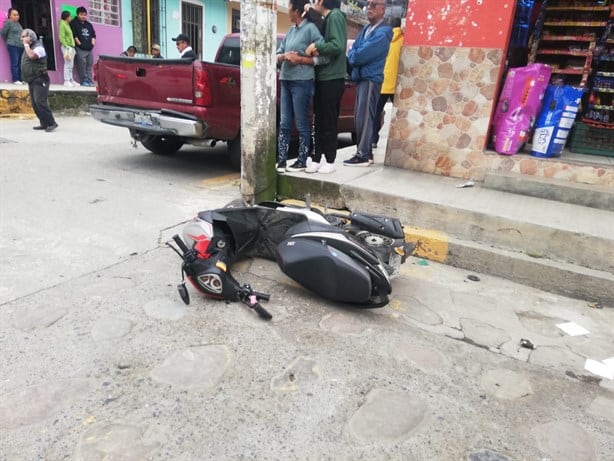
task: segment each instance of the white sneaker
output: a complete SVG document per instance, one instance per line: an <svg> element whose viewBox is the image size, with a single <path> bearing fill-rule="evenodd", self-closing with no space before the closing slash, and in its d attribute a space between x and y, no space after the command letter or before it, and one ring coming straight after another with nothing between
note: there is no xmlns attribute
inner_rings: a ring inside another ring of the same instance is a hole
<svg viewBox="0 0 614 461"><path fill-rule="evenodd" d="M334 164L323 161L320 165L319 170L318 168L317 172L323 174L328 174L332 173L336 171Z"/></svg>
<svg viewBox="0 0 614 461"><path fill-rule="evenodd" d="M314 173L320 170L320 163L311 161L307 166L305 170L305 173Z"/></svg>
<svg viewBox="0 0 614 461"><path fill-rule="evenodd" d="M64 84L64 86L72 87L74 85L69 81L65 81Z"/></svg>
<svg viewBox="0 0 614 461"><path fill-rule="evenodd" d="M24 83L24 82L17 80L18 81L14 81L13 84L18 85L23 85Z"/></svg>

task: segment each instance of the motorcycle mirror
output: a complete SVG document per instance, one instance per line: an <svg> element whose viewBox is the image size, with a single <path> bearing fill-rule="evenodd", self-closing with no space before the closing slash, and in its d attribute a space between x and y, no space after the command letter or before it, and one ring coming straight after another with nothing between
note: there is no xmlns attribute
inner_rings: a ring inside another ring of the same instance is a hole
<svg viewBox="0 0 614 461"><path fill-rule="evenodd" d="M182 283L177 285L177 288L179 295L184 303L189 306L190 300L189 293L185 284L186 283Z"/></svg>

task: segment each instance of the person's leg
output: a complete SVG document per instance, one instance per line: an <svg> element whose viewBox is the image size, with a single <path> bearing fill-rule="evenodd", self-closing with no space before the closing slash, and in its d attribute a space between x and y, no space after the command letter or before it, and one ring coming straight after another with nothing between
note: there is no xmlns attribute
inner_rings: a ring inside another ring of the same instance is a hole
<svg viewBox="0 0 614 461"><path fill-rule="evenodd" d="M289 149L291 130L293 119L292 104L291 81L285 80L281 80L280 99L280 118L278 134L278 142L277 163L280 164L285 168L285 162L286 162Z"/></svg>
<svg viewBox="0 0 614 461"><path fill-rule="evenodd" d="M38 88L40 84L37 79L28 83L28 87L31 105L35 114L39 120L40 127L46 128L47 126L42 114L40 111L38 104L38 96L39 92Z"/></svg>
<svg viewBox="0 0 614 461"><path fill-rule="evenodd" d="M40 120L41 126L49 127L55 125L55 120L48 103L49 85L49 79L48 75L43 77L40 77L34 80L29 88L33 107L37 116Z"/></svg>
<svg viewBox="0 0 614 461"><path fill-rule="evenodd" d="M305 166L311 145L311 125L309 117L309 111L314 89L314 85L313 80L295 81L294 83L295 89L292 100L296 125L299 137L299 141L298 156L297 160L301 166Z"/></svg>
<svg viewBox="0 0 614 461"><path fill-rule="evenodd" d="M368 120L367 113L367 103L368 81L362 81L356 84L356 93L354 114L357 148L356 156L366 158L365 152L361 150L361 145L364 145L364 136L366 120Z"/></svg>
<svg viewBox="0 0 614 461"><path fill-rule="evenodd" d="M63 73L64 83L66 84L70 84L72 79L71 74L71 69L69 65L72 61L73 60L69 61L68 60L64 59L64 64ZM62 45L61 47L62 55L65 56L70 52L68 47L66 47Z"/></svg>
<svg viewBox="0 0 614 461"><path fill-rule="evenodd" d="M345 87L344 79L334 79L326 82L326 89L324 98L325 102L325 106L322 110L322 151L325 156L328 163L334 163L336 158L338 135L338 120L341 100Z"/></svg>
<svg viewBox="0 0 614 461"><path fill-rule="evenodd" d="M85 56L85 75L88 82L93 83L93 52L88 50Z"/></svg>
<svg viewBox="0 0 614 461"><path fill-rule="evenodd" d="M357 134L359 130L361 135L358 135L357 156L363 159L368 159L372 158L372 148L373 130L375 115L380 94L381 83L367 81L360 83L360 103L357 101L356 112L359 116L357 122Z"/></svg>
<svg viewBox="0 0 614 461"><path fill-rule="evenodd" d="M377 105L374 121L373 136L372 141L372 145L376 146L379 140L379 131L381 130L382 124L381 116L383 111L383 109L390 96L389 94L380 94Z"/></svg>
<svg viewBox="0 0 614 461"><path fill-rule="evenodd" d="M323 110L325 106L325 88L326 82L316 80L315 85L313 103L313 163L320 163L322 155L322 137L323 125L322 120L323 114Z"/></svg>
<svg viewBox="0 0 614 461"><path fill-rule="evenodd" d="M11 76L13 82L21 81L21 74L20 65L21 57L23 52L23 48L11 45L7 45L7 49L9 54L10 62Z"/></svg>
<svg viewBox="0 0 614 461"><path fill-rule="evenodd" d="M85 57L87 52L76 47L75 61L76 61L77 70L79 78L81 84L86 83L87 78L86 77L86 70L85 72L86 66Z"/></svg>

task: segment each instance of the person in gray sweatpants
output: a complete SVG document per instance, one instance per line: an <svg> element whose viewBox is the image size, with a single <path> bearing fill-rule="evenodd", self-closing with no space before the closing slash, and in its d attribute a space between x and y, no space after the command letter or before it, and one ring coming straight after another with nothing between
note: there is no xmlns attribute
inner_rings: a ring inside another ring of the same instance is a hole
<svg viewBox="0 0 614 461"><path fill-rule="evenodd" d="M93 67L93 50L96 40L96 33L92 24L87 19L87 12L86 8L81 6L77 8L77 17L72 20L70 25L74 35L76 52L75 61L80 81L82 86L94 86L92 69Z"/></svg>

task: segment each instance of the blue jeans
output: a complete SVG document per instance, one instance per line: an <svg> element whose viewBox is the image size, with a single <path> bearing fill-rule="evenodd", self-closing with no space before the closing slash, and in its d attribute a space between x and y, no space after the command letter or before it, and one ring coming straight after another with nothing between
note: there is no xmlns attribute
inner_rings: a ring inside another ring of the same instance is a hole
<svg viewBox="0 0 614 461"><path fill-rule="evenodd" d="M372 148L372 143L377 106L380 95L381 83L369 81L360 81L357 85L355 111L355 126L357 138L357 156L365 160L373 157Z"/></svg>
<svg viewBox="0 0 614 461"><path fill-rule="evenodd" d="M20 67L21 63L21 59L24 49L25 48L12 45L7 45L7 47L10 59L10 64L12 79L13 82L17 81L21 81L21 72Z"/></svg>
<svg viewBox="0 0 614 461"><path fill-rule="evenodd" d="M311 121L309 116L309 112L314 89L314 80L281 80L280 109L280 120L278 140L278 161L282 161L287 160L292 127L293 122L295 122L299 137L298 162L305 166L311 146Z"/></svg>

